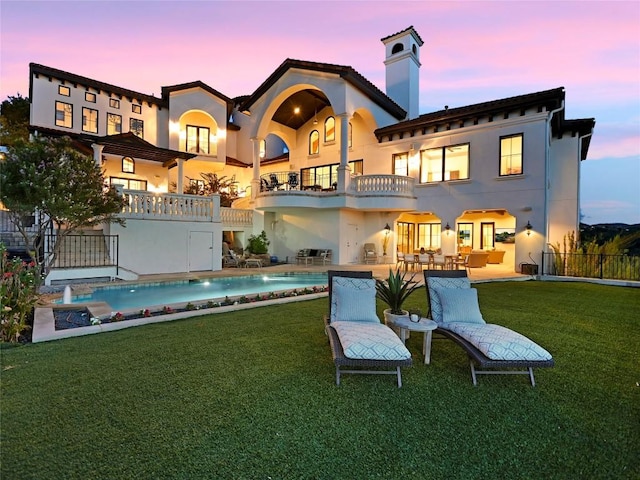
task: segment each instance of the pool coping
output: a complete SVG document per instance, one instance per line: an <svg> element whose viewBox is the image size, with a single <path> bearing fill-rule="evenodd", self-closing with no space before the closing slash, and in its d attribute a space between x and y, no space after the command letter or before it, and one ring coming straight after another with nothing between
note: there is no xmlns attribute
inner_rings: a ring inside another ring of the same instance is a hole
<svg viewBox="0 0 640 480"><path fill-rule="evenodd" d="M322 292L264 300L259 302L237 303L232 305L222 306L164 314L155 314L151 317L144 317L95 325L59 330L55 330L55 321L53 311L53 306L35 308L32 336L32 343L36 343L120 330L133 327L151 324L185 319L193 317L268 306L296 302L312 300L328 296L328 291ZM99 307L104 302L97 302L91 305L85 304L61 305L58 307L69 309L76 308L91 308Z"/></svg>

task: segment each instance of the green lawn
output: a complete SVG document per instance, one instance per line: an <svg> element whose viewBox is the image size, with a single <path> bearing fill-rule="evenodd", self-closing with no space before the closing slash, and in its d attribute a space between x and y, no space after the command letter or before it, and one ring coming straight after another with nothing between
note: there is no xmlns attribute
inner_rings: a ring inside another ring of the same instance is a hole
<svg viewBox="0 0 640 480"><path fill-rule="evenodd" d="M414 355L414 366L403 371L403 388L398 389L392 376L346 375L338 388L321 317L328 303L323 299L208 316L47 343L2 348L1 433L1 479L161 479L165 478L264 479L640 479L640 289L573 283L533 282L477 284L484 319L511 327L537 341L554 355L556 368L536 370L537 387L531 387L526 376L480 376L478 388L472 386L466 356L458 346L446 340L434 341L431 366L422 365L421 334L413 334L407 345ZM426 294L420 289L405 306L426 308Z"/></svg>

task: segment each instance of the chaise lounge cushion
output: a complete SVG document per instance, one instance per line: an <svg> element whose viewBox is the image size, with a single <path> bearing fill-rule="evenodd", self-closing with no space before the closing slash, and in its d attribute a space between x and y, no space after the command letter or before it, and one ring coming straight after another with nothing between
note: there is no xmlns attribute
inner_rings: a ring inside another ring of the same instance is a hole
<svg viewBox="0 0 640 480"><path fill-rule="evenodd" d="M331 315L330 322L339 321L366 322L370 322L381 323L376 312L376 292L374 279L342 277L333 277Z"/></svg>
<svg viewBox="0 0 640 480"><path fill-rule="evenodd" d="M514 331L502 326L493 324L478 324L458 322L444 323L441 328L451 331L463 338L473 345L487 357L492 360L523 361L545 361L552 360L551 354L528 338Z"/></svg>
<svg viewBox="0 0 640 480"><path fill-rule="evenodd" d="M390 361L399 360L406 360L411 358L411 354L396 334L388 327L382 323L364 322L335 321L331 325L337 333L345 355L349 359L385 360Z"/></svg>
<svg viewBox="0 0 640 480"><path fill-rule="evenodd" d="M442 323L459 322L484 324L485 322L480 311L477 292L476 288L438 288L434 287L434 291L439 300L442 310Z"/></svg>
<svg viewBox="0 0 640 480"><path fill-rule="evenodd" d="M426 277L429 289L447 288L452 289L470 289L470 282L468 277L456 277L452 278L446 277L434 277ZM432 295L430 299L431 318L438 324L442 323L442 305L439 298L439 295Z"/></svg>

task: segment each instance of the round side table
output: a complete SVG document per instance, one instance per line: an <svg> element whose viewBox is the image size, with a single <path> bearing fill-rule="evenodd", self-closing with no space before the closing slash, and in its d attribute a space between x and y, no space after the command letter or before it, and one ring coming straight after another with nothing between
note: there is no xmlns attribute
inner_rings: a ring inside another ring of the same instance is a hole
<svg viewBox="0 0 640 480"><path fill-rule="evenodd" d="M422 317L419 322L413 322L407 317L402 317L397 319L393 324L400 329L401 335L401 339L404 343L406 340L406 331L415 331L424 333L423 347L424 363L429 365L430 361L432 334L437 327L437 322Z"/></svg>

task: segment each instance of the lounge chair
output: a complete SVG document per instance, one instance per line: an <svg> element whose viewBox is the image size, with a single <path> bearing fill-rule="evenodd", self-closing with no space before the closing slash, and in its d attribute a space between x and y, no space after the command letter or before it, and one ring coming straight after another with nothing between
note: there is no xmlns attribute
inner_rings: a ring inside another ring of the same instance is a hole
<svg viewBox="0 0 640 480"><path fill-rule="evenodd" d="M396 375L398 388L402 387L401 367L412 366L411 355L404 344L394 332L380 321L376 314L375 282L370 271L337 271L329 270L328 275L329 315L325 317L325 329L328 336L336 371L336 385L340 385L341 374L383 374Z"/></svg>
<svg viewBox="0 0 640 480"><path fill-rule="evenodd" d="M424 274L429 306L429 317L438 323L436 332L454 341L466 351L469 357L473 386L477 385L477 374L522 374L529 375L531 385L535 386L533 368L550 367L554 366L554 361L550 353L526 337L503 326L485 323L480 312L477 301L477 291L471 287L465 270L442 271L438 270L425 270Z"/></svg>

